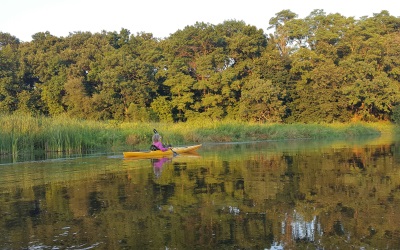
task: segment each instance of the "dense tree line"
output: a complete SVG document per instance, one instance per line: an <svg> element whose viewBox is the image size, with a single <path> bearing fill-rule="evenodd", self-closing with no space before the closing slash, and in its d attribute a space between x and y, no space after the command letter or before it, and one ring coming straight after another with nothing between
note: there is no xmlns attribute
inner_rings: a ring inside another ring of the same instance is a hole
<svg viewBox="0 0 400 250"><path fill-rule="evenodd" d="M199 119L231 119L264 122L343 122L351 120L377 121L382 120L396 120L396 114L400 114L398 106L400 97L400 18L392 16L386 11L358 19L337 14L327 14L322 10L315 10L303 20L289 10L283 10L269 21L271 33L267 34L262 30L241 21L229 20L220 24L198 23L177 31L164 39L156 38L150 33L131 34L129 30L96 33L84 32L75 32L66 37L56 37L47 32L35 33L31 42L22 42L12 34L0 32L0 112L55 116L66 113L73 117L89 119L112 119L128 121L183 121Z"/></svg>

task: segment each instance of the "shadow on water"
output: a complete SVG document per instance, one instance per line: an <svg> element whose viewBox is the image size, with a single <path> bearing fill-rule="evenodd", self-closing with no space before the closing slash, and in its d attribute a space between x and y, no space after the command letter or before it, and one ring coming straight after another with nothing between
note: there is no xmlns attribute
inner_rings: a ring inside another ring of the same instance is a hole
<svg viewBox="0 0 400 250"><path fill-rule="evenodd" d="M110 156L102 155L0 165L0 249L27 249L31 248L50 249L62 248L129 249L312 249L348 248L367 249L396 248L400 243L400 234L398 228L400 217L397 212L400 208L400 170L399 141L388 138L369 137L355 140L297 140L218 144L204 144L198 154L156 159L124 159L118 155Z"/></svg>

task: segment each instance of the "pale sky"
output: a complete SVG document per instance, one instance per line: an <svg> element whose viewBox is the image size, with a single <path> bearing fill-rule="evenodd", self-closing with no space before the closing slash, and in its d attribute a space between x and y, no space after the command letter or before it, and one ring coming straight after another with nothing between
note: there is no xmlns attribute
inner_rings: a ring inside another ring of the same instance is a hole
<svg viewBox="0 0 400 250"><path fill-rule="evenodd" d="M393 16L400 17L400 2L396 0L291 0L277 0L273 1L261 0L202 0L194 1L172 0L38 0L0 0L1 13L0 18L0 32L9 33L23 41L32 41L31 36L36 33L49 31L52 35L59 37L66 37L70 33L80 31L84 32L89 31L93 33L104 31L118 32L123 28L127 29L133 34L140 32L152 33L154 37L165 38L188 25L194 25L197 21L213 24L219 24L227 20L234 20L243 21L247 24L263 29L266 34L272 32L267 29L269 20L282 10L288 9L297 14L302 18L307 17L314 9L323 9L327 14L338 13L344 16L358 19L363 16L371 16L375 13L379 13L383 10L387 10Z"/></svg>

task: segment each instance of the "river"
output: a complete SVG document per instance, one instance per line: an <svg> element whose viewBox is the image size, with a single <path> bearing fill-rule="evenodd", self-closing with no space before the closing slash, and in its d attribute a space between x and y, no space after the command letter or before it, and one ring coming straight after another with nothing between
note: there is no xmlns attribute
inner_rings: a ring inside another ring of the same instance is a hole
<svg viewBox="0 0 400 250"><path fill-rule="evenodd" d="M340 141L295 140L220 144L206 144L195 154L155 160L147 159L124 159L121 153L67 157L36 161L0 164L0 249L295 249L394 249L400 245L400 140L380 137Z"/></svg>

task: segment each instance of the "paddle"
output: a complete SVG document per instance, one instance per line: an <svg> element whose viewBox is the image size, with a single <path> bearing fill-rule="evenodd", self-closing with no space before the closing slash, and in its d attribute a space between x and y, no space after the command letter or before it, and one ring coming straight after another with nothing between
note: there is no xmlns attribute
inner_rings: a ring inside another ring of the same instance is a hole
<svg viewBox="0 0 400 250"><path fill-rule="evenodd" d="M173 150L171 146L170 149L173 153L174 156L177 156L179 154ZM157 130L155 129L153 129L154 134L159 134Z"/></svg>

